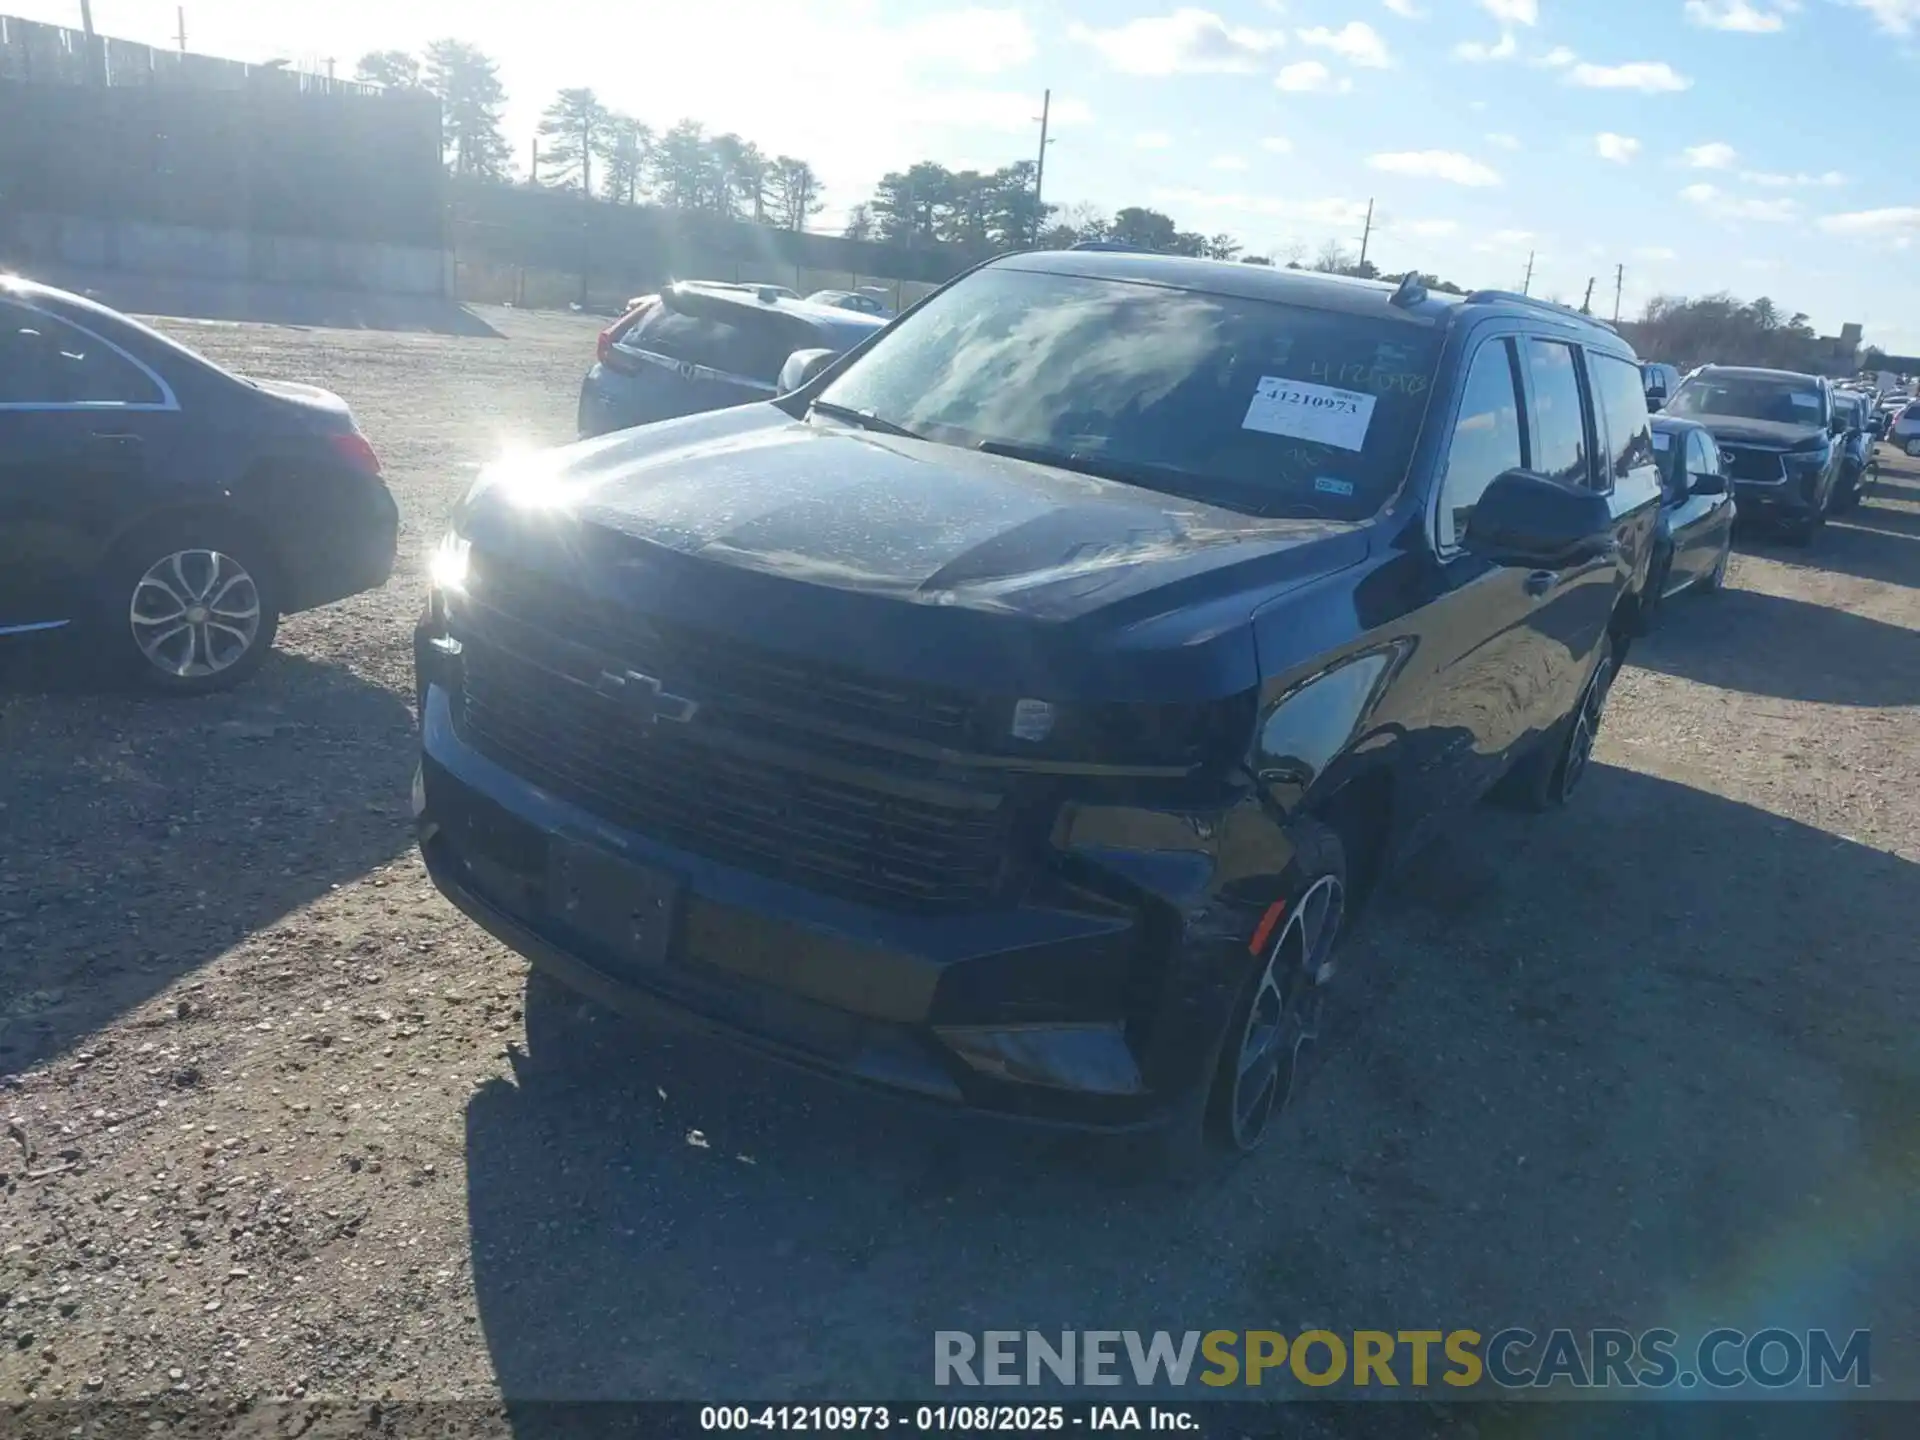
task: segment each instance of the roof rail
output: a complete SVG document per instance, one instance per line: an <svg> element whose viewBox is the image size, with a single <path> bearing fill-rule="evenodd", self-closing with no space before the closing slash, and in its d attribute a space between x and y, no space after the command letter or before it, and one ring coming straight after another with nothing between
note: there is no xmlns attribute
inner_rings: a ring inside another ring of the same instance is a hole
<svg viewBox="0 0 1920 1440"><path fill-rule="evenodd" d="M1517 292L1494 289L1482 289L1471 293L1465 298L1468 304L1493 303L1515 304L1551 312L1599 327L1613 333L1618 333L1615 326L1589 313L1561 304Z"/></svg>

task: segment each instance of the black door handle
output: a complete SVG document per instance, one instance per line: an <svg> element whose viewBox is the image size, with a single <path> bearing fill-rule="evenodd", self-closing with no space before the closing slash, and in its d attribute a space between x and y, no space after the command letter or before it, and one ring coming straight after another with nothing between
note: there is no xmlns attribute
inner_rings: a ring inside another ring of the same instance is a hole
<svg viewBox="0 0 1920 1440"><path fill-rule="evenodd" d="M141 444L143 438L137 434L129 432L102 432L93 432L92 438L94 442L119 448L131 448Z"/></svg>
<svg viewBox="0 0 1920 1440"><path fill-rule="evenodd" d="M1559 573L1551 570L1536 570L1529 573L1524 582L1525 591L1530 596L1537 598L1545 595L1559 583Z"/></svg>

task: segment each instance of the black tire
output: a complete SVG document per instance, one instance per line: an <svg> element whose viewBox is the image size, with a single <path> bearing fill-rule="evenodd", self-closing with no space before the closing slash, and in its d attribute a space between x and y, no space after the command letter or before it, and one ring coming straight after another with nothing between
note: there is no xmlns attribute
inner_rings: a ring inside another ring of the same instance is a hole
<svg viewBox="0 0 1920 1440"><path fill-rule="evenodd" d="M1610 629L1602 641L1601 651L1572 711L1557 724L1547 738L1500 781L1495 797L1513 807L1538 813L1560 808L1569 801L1590 768L1591 752L1619 664L1619 641Z"/></svg>
<svg viewBox="0 0 1920 1440"><path fill-rule="evenodd" d="M1285 908L1258 956L1249 956L1241 988L1209 1064L1208 1077L1167 1124L1154 1155L1157 1168L1175 1178L1196 1179L1258 1147L1298 1086L1304 1052L1318 1033L1322 995L1350 919L1347 862L1339 835L1331 828L1307 817L1290 827L1297 849L1279 885ZM1244 1061L1248 1042L1263 1030L1273 1043L1257 1064L1273 1061L1263 1093L1249 1093L1246 1086L1260 1082Z"/></svg>
<svg viewBox="0 0 1920 1440"><path fill-rule="evenodd" d="M106 661L120 677L158 693L182 696L202 695L231 688L253 675L271 651L280 617L279 582L271 554L246 528L212 517L186 517L155 524L119 544L103 569L97 587L96 621ZM181 626L169 632L170 605L180 606ZM197 592L206 604L186 605Z"/></svg>

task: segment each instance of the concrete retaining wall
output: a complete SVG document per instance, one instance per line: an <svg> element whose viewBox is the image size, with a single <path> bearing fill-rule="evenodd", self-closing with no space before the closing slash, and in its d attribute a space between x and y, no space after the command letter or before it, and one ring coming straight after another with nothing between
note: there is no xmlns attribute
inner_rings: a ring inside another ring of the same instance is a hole
<svg viewBox="0 0 1920 1440"><path fill-rule="evenodd" d="M194 228L137 221L107 221L73 216L31 213L16 217L10 247L21 262L208 280L243 281L420 296L449 296L452 292L452 255L438 249Z"/></svg>

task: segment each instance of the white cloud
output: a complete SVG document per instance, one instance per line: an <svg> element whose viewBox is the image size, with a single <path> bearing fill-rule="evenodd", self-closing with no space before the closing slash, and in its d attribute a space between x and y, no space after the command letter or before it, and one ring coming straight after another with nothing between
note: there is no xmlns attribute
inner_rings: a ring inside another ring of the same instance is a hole
<svg viewBox="0 0 1920 1440"><path fill-rule="evenodd" d="M1687 0L1685 11L1687 19L1695 26L1714 30L1755 34L1778 32L1784 28L1786 15L1799 9L1797 0L1778 0L1768 8L1759 8L1749 0Z"/></svg>
<svg viewBox="0 0 1920 1440"><path fill-rule="evenodd" d="M1501 132L1491 132L1484 137L1487 142L1499 148L1511 151L1519 151L1522 147L1522 143L1518 137L1509 133Z"/></svg>
<svg viewBox="0 0 1920 1440"><path fill-rule="evenodd" d="M1193 211L1214 214L1237 212L1283 218L1307 226L1356 231L1365 221L1367 205L1366 201L1337 198L1301 201L1278 197L1270 193L1213 192L1184 188L1163 188L1152 191L1149 197L1152 202L1179 211Z"/></svg>
<svg viewBox="0 0 1920 1440"><path fill-rule="evenodd" d="M1276 87L1283 91L1294 93L1344 93L1352 89L1352 82L1344 77L1336 78L1324 63L1310 60L1290 64L1282 68L1275 80Z"/></svg>
<svg viewBox="0 0 1920 1440"><path fill-rule="evenodd" d="M1504 23L1531 26L1536 24L1538 19L1538 0L1480 0L1481 7L1496 19Z"/></svg>
<svg viewBox="0 0 1920 1440"><path fill-rule="evenodd" d="M1273 136L1262 139L1260 143L1263 149L1276 154L1291 154L1294 149L1293 142L1285 137Z"/></svg>
<svg viewBox="0 0 1920 1440"><path fill-rule="evenodd" d="M1903 206L1823 216L1818 223L1820 228L1831 233L1874 236L1907 231L1920 232L1920 206Z"/></svg>
<svg viewBox="0 0 1920 1440"><path fill-rule="evenodd" d="M1683 153L1687 165L1699 169L1725 169L1731 166L1737 158L1737 152L1732 146L1723 142L1708 142L1686 148Z"/></svg>
<svg viewBox="0 0 1920 1440"><path fill-rule="evenodd" d="M1384 41L1372 27L1361 21L1352 21L1337 31L1324 26L1296 31L1297 38L1307 45L1328 50L1359 66L1374 68L1388 68L1392 62Z"/></svg>
<svg viewBox="0 0 1920 1440"><path fill-rule="evenodd" d="M1492 168L1466 155L1457 152L1431 150L1381 153L1368 156L1369 167L1385 172L1406 176L1435 179L1470 187L1499 186L1502 178Z"/></svg>
<svg viewBox="0 0 1920 1440"><path fill-rule="evenodd" d="M1848 3L1871 14L1880 28L1887 33L1905 36L1912 33L1920 23L1920 0L1844 0Z"/></svg>
<svg viewBox="0 0 1920 1440"><path fill-rule="evenodd" d="M1644 93L1676 92L1689 89L1693 83L1690 78L1677 72L1665 62L1640 61L1611 66L1602 66L1584 62L1574 65L1568 72L1568 83L1585 88L1638 90Z"/></svg>
<svg viewBox="0 0 1920 1440"><path fill-rule="evenodd" d="M1456 44L1452 52L1457 59L1474 63L1506 60L1515 57L1518 52L1518 43L1511 32L1504 32L1496 44L1474 41L1463 41Z"/></svg>
<svg viewBox="0 0 1920 1440"><path fill-rule="evenodd" d="M1423 238L1434 239L1448 237L1458 233L1461 228L1459 222L1447 219L1424 219L1405 223L1395 229Z"/></svg>
<svg viewBox="0 0 1920 1440"><path fill-rule="evenodd" d="M1842 172L1830 171L1817 174L1802 172L1788 173L1757 171L1743 171L1740 176L1744 181L1767 188L1836 187L1846 184L1848 179Z"/></svg>
<svg viewBox="0 0 1920 1440"><path fill-rule="evenodd" d="M1489 254L1526 249L1535 238L1534 233L1524 229L1502 229L1491 233L1472 246L1477 253Z"/></svg>
<svg viewBox="0 0 1920 1440"><path fill-rule="evenodd" d="M1023 15L1015 10L972 8L929 15L895 32L894 43L900 50L921 59L940 61L959 69L985 74L1016 68L1032 59L1036 51L1034 36Z"/></svg>
<svg viewBox="0 0 1920 1440"><path fill-rule="evenodd" d="M1670 261L1678 258L1677 252L1667 247L1653 246L1644 246L1636 249L1633 253L1636 259L1651 263Z"/></svg>
<svg viewBox="0 0 1920 1440"><path fill-rule="evenodd" d="M1401 18L1412 19L1423 19L1427 17L1427 12L1421 9L1411 0L1383 0L1384 7Z"/></svg>
<svg viewBox="0 0 1920 1440"><path fill-rule="evenodd" d="M1245 171L1248 167L1246 160L1241 157L1233 155L1222 155L1213 158L1209 163L1209 168L1218 171Z"/></svg>
<svg viewBox="0 0 1920 1440"><path fill-rule="evenodd" d="M1773 223L1784 223L1797 219L1798 205L1792 199L1760 200L1732 195L1710 184L1697 183L1686 187L1680 193L1682 198L1723 218L1752 220Z"/></svg>
<svg viewBox="0 0 1920 1440"><path fill-rule="evenodd" d="M1577 54L1570 48L1563 45L1555 47L1529 62L1540 67L1563 69L1574 65L1578 59Z"/></svg>
<svg viewBox="0 0 1920 1440"><path fill-rule="evenodd" d="M1163 131L1148 131L1135 135L1134 142L1135 148L1151 150L1165 150L1172 146L1172 137Z"/></svg>
<svg viewBox="0 0 1920 1440"><path fill-rule="evenodd" d="M1285 42L1282 34L1230 25L1214 12L1182 7L1165 16L1139 18L1110 29L1095 29L1078 23L1069 28L1072 38L1093 46L1114 69L1129 74L1159 76L1181 73L1249 73L1259 69L1267 55Z"/></svg>
<svg viewBox="0 0 1920 1440"><path fill-rule="evenodd" d="M1594 137L1595 152L1603 159L1622 164L1630 162L1641 150L1641 143L1638 139L1609 132L1602 132Z"/></svg>

